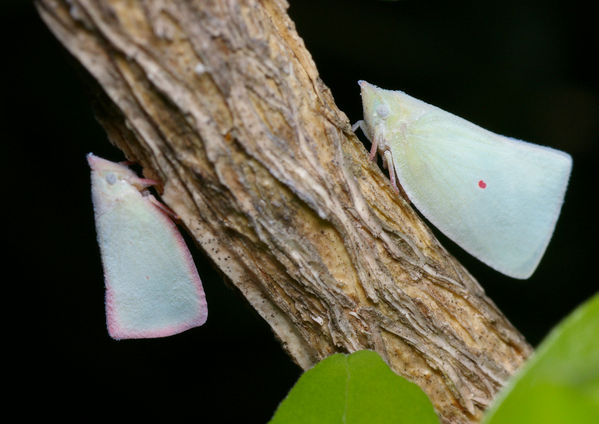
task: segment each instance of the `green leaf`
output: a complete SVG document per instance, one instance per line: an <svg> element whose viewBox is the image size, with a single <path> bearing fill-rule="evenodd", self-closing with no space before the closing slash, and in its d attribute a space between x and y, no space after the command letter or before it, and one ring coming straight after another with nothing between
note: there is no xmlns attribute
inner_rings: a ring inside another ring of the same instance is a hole
<svg viewBox="0 0 599 424"><path fill-rule="evenodd" d="M356 424L367 423L371 424L382 423L414 424L439 423L430 400L418 386L395 374L375 352L364 350L349 355L335 354L320 362L316 366L304 373L278 408L270 424L300 424L317 423L322 424L337 423Z"/></svg>
<svg viewBox="0 0 599 424"><path fill-rule="evenodd" d="M487 424L501 424L538 423L549 424L558 423L595 424L599 423L599 293L571 314L551 332L516 376L506 386L488 412L483 422Z"/></svg>

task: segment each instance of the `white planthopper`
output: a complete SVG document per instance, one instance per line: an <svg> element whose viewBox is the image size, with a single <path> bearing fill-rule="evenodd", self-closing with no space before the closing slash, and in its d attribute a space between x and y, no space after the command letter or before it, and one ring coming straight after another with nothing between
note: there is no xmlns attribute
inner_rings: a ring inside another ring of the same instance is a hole
<svg viewBox="0 0 599 424"><path fill-rule="evenodd" d="M359 126L372 143L371 160L378 152L383 156L394 190L403 189L407 197L430 222L469 253L496 270L514 278L523 279L530 277L539 264L553 233L563 202L572 166L571 156L565 152L495 134L472 123L399 91L385 90L360 80L364 119L353 126L354 132Z"/></svg>
<svg viewBox="0 0 599 424"><path fill-rule="evenodd" d="M189 251L175 225L166 214L167 209L144 189L156 183L151 180L140 178L126 166L97 157L90 153L86 156L91 169L92 193L98 241L101 252L105 279L106 295L105 299L107 326L110 336L115 339L148 338L169 336L203 324L207 318L207 305L201 281Z"/></svg>

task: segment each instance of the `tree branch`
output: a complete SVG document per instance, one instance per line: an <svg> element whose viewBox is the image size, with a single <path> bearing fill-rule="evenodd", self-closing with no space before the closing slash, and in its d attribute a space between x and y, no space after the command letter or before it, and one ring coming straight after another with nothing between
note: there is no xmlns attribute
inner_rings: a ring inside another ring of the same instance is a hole
<svg viewBox="0 0 599 424"><path fill-rule="evenodd" d="M291 357L304 369L336 351L347 352L374 348L395 371L422 386L444 422L463 423L476 422L496 392L532 350L486 295L470 274L445 251L410 206L391 190L388 180L368 158L363 146L351 131L347 117L338 110L286 12L287 4L282 0L171 1L79 0L38 0L37 9L50 29L102 87L97 113L112 142L143 166L147 176L164 182L163 200L179 215L193 237L272 328Z"/></svg>

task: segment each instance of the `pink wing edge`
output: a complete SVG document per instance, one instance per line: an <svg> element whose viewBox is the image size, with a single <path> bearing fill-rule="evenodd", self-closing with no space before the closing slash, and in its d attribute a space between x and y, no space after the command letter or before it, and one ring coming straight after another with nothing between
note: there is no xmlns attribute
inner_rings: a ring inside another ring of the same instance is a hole
<svg viewBox="0 0 599 424"><path fill-rule="evenodd" d="M156 205L158 201L150 195L144 198L146 202L154 207L164 224L171 232L175 238L180 251L183 256L188 268L188 274L197 291L198 299L198 306L196 315L192 318L170 326L148 330L135 331L122 328L119 324L118 320L113 312L113 297L110 287L109 281L105 282L106 290L105 301L106 305L106 317L107 327L110 337L116 340L126 339L159 338L166 337L180 333L195 327L202 326L207 320L208 312L206 299L201 280L190 252L184 241L182 236L175 225L162 209Z"/></svg>
<svg viewBox="0 0 599 424"><path fill-rule="evenodd" d="M105 298L106 324L110 337L116 340L129 339L152 338L157 338L166 337L180 333L192 328L202 326L207 320L208 311L206 299L201 280L190 252L176 226L167 214L168 207L164 206L152 195L144 196L145 201L153 207L158 212L157 214L162 221L164 225L168 228L175 239L180 252L183 256L188 269L188 274L197 291L198 299L197 311L196 315L192 318L170 326L148 330L143 330L137 331L125 329L120 326L113 307L114 303L110 282L105 274L105 285L106 289ZM87 156L88 162L93 170L95 163L101 161L113 163L90 153ZM148 186L156 183L152 180L138 178L139 182L144 183ZM118 165L128 169L125 164L116 164Z"/></svg>

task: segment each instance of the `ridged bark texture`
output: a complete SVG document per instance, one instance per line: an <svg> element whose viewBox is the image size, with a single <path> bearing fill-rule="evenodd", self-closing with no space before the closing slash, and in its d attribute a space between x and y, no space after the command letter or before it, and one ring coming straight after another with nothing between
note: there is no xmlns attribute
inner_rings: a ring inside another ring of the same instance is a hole
<svg viewBox="0 0 599 424"><path fill-rule="evenodd" d="M193 237L271 327L292 358L305 369L334 352L350 352L362 349L375 349L396 372L423 387L444 423L475 423L498 390L532 350L487 296L476 281L437 241L409 204L391 190L387 177L368 159L366 150L351 131L347 117L339 111L288 15L285 0L170 0L157 1L95 0L38 0L37 9L52 32L93 77L101 89L97 111L111 141L144 167L146 176L163 181L163 200L178 214Z"/></svg>

